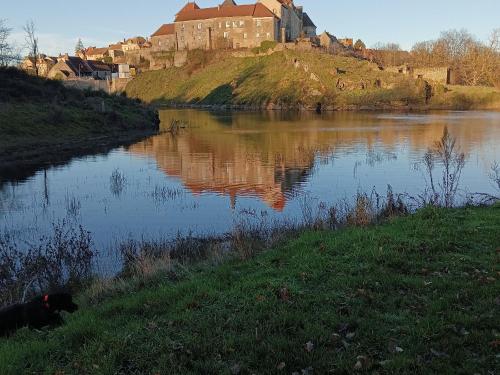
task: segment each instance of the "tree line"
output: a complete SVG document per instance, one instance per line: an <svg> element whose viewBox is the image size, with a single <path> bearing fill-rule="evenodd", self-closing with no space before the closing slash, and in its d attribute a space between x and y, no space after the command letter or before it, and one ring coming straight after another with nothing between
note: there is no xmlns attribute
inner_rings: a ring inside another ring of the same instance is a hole
<svg viewBox="0 0 500 375"><path fill-rule="evenodd" d="M372 51L374 60L385 66L397 66L407 64L416 68L449 67L453 72L456 83L471 86L494 86L500 88L500 29L495 29L487 42L480 41L471 34L465 30L454 30L443 32L438 39L416 43L410 51L404 51L397 43L378 44L373 47Z"/></svg>

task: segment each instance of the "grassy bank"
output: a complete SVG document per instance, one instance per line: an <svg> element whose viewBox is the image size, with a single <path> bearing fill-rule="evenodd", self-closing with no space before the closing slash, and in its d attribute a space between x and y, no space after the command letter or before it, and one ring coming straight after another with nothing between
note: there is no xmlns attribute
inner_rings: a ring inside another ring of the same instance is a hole
<svg viewBox="0 0 500 375"><path fill-rule="evenodd" d="M199 51L192 51L188 57L188 64L181 68L173 68L143 73L129 83L126 90L129 96L153 103L174 105L179 104L218 106L244 106L254 108L300 108L315 109L317 103L321 103L324 109L334 110L381 109L427 109L431 108L458 109L500 108L500 92L494 89L488 90L481 89L455 88L447 90L443 87L436 88L431 102L426 104L425 83L396 73L381 71L376 64L352 58L336 56L315 52L284 51L265 56L235 57L227 53L203 53Z"/></svg>
<svg viewBox="0 0 500 375"><path fill-rule="evenodd" d="M0 374L36 373L97 374L280 373L348 373L368 371L382 373L494 373L498 367L498 262L500 206L496 207L452 209L426 208L411 216L394 219L382 225L336 231L308 231L276 248L246 260L233 260L218 266L208 265L190 269L178 268L144 280L113 282L121 286L112 293L90 291L80 297L81 310L67 319L67 324L53 331L34 332L24 329L9 339L0 339Z"/></svg>
<svg viewBox="0 0 500 375"><path fill-rule="evenodd" d="M65 88L60 82L33 77L15 69L0 69L0 168L11 169L21 166L46 162L54 162L68 154L76 154L80 151L90 151L111 144L154 132L157 128L156 112L137 102L123 97L108 95L102 92L87 92Z"/></svg>

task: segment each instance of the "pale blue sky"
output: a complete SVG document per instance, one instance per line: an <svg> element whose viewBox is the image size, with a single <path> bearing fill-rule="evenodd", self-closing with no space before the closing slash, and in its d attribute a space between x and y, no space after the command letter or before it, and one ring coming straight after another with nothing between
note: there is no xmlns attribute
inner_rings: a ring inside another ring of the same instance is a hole
<svg viewBox="0 0 500 375"><path fill-rule="evenodd" d="M339 37L362 38L369 47L378 42L396 42L409 49L417 41L434 39L444 30L465 28L482 40L487 40L488 36L494 28L500 28L500 0L417 0L413 1L397 0L294 0L304 7L318 27L318 33L327 30ZM8 23L13 29L13 37L19 45L23 43L22 25L29 19L33 19L37 25L42 51L48 54L57 54L61 52L72 52L78 38L81 37L85 45L105 46L124 38L138 35L147 36L153 33L161 24L171 22L176 13L188 0L168 0L116 1L88 0L81 2L71 2L60 0L41 1L37 0L13 1L1 1L0 18L7 19ZM198 0L200 7L216 6L221 0ZM238 3L252 3L246 0Z"/></svg>

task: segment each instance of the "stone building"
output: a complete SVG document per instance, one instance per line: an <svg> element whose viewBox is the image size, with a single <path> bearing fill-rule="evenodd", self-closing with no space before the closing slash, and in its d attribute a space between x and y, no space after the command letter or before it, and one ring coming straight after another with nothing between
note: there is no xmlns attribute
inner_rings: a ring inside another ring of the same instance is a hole
<svg viewBox="0 0 500 375"><path fill-rule="evenodd" d="M333 54L337 54L341 52L345 49L344 45L339 42L337 38L333 35L325 31L318 37L319 39L319 46L328 52Z"/></svg>
<svg viewBox="0 0 500 375"><path fill-rule="evenodd" d="M304 36L305 37L315 37L317 34L317 28L307 13L303 12L302 21L302 32Z"/></svg>
<svg viewBox="0 0 500 375"><path fill-rule="evenodd" d="M263 41L289 42L294 41L303 36L312 37L316 35L316 27L302 7L296 7L292 0L259 0L256 4L237 5L234 0L226 0L216 7L206 8L201 8L194 2L188 2L177 14L173 24L164 24L150 37L153 51L189 50L196 49L252 48L260 46Z"/></svg>
<svg viewBox="0 0 500 375"><path fill-rule="evenodd" d="M277 40L278 32L278 19L270 10L260 3L249 5L237 5L232 1L225 1L221 6L209 8L199 8L196 3L189 3L176 15L175 22L176 42L178 50L237 48L251 48L260 46L263 41L272 41Z"/></svg>
<svg viewBox="0 0 500 375"><path fill-rule="evenodd" d="M38 70L38 75L42 77L47 77L50 70L57 62L57 58L55 57L48 56L41 54L36 60L36 67ZM36 74L35 69L35 59L32 57L25 57L22 61L20 67L23 70L31 74Z"/></svg>
<svg viewBox="0 0 500 375"><path fill-rule="evenodd" d="M155 33L151 35L151 42L153 51L172 51L177 49L176 38L175 26L172 22L172 24L165 24L160 27Z"/></svg>
<svg viewBox="0 0 500 375"><path fill-rule="evenodd" d="M148 43L146 39L142 37L136 37L125 40L123 44L122 43L122 48L123 52L137 51L144 47L147 43Z"/></svg>
<svg viewBox="0 0 500 375"><path fill-rule="evenodd" d="M316 27L307 13L303 11L303 7L295 5L293 0L259 0L259 2L263 4L277 16L279 20L279 31L280 29L279 41L284 42L291 42L296 40L301 37L316 37Z"/></svg>

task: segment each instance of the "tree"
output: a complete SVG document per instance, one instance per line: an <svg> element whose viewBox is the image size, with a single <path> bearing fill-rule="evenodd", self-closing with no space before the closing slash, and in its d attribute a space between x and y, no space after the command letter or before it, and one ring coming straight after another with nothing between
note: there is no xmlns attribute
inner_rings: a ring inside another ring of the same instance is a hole
<svg viewBox="0 0 500 375"><path fill-rule="evenodd" d="M38 39L36 35L36 28L34 22L31 20L26 23L23 29L25 33L26 47L28 50L28 55L33 61L33 68L37 77L39 74L39 69L38 58L40 54L39 50L39 46Z"/></svg>
<svg viewBox="0 0 500 375"><path fill-rule="evenodd" d="M398 66L403 64L407 62L406 60L408 53L402 50L399 44L395 43L378 43L373 47L375 58L378 62L385 66Z"/></svg>
<svg viewBox="0 0 500 375"><path fill-rule="evenodd" d="M359 51L363 51L366 50L366 46L364 42L360 39L358 39L354 45L354 49Z"/></svg>
<svg viewBox="0 0 500 375"><path fill-rule="evenodd" d="M11 64L19 59L19 57L13 47L9 42L10 33L12 32L11 28L7 27L5 20L0 19L0 67L4 67Z"/></svg>
<svg viewBox="0 0 500 375"><path fill-rule="evenodd" d="M83 51L85 48L83 43L81 39L82 38L79 38L77 43L75 47L75 54L78 54L79 51Z"/></svg>

